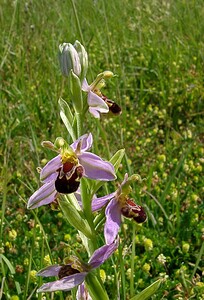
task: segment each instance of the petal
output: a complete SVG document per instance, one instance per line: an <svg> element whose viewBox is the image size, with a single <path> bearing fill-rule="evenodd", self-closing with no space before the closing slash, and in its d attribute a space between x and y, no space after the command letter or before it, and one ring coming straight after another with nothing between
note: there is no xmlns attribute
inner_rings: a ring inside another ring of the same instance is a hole
<svg viewBox="0 0 204 300"><path fill-rule="evenodd" d="M118 233L120 227L121 221L121 210L117 200L115 198L111 200L107 207L105 212L106 218L106 220L104 228L104 234L106 242L106 244L111 244L115 239Z"/></svg>
<svg viewBox="0 0 204 300"><path fill-rule="evenodd" d="M124 177L124 179L122 183L121 182L121 186L125 185L128 180L128 173L126 173Z"/></svg>
<svg viewBox="0 0 204 300"><path fill-rule="evenodd" d="M118 245L119 239L115 240L110 244L105 245L94 251L94 252L89 261L89 264L93 269L98 267L106 261L113 253L118 247Z"/></svg>
<svg viewBox="0 0 204 300"><path fill-rule="evenodd" d="M97 110L97 109L90 107L89 106L89 111L95 118L99 119L100 118L100 114Z"/></svg>
<svg viewBox="0 0 204 300"><path fill-rule="evenodd" d="M55 188L55 181L51 181L47 183L46 183L37 190L29 199L27 206L28 209L31 209L39 207L50 203L54 201L57 195L57 192Z"/></svg>
<svg viewBox="0 0 204 300"><path fill-rule="evenodd" d="M90 149L93 143L93 138L91 133L87 134L85 134L83 135L72 144L71 145L70 147L75 151L76 151L79 141L81 144L81 149L80 147L81 152L82 152L86 151Z"/></svg>
<svg viewBox="0 0 204 300"><path fill-rule="evenodd" d="M86 78L85 78L82 83L82 90L86 92L89 92L90 90L90 86L89 86L87 81Z"/></svg>
<svg viewBox="0 0 204 300"><path fill-rule="evenodd" d="M79 300L92 300L92 298L89 294L86 288L85 287L84 283L83 283L79 285L77 290L76 299Z"/></svg>
<svg viewBox="0 0 204 300"><path fill-rule="evenodd" d="M43 182L47 182L53 179L53 180L57 178L58 174L56 172L58 169L62 167L61 155L58 155L48 162L41 171L40 176L40 180Z"/></svg>
<svg viewBox="0 0 204 300"><path fill-rule="evenodd" d="M103 206L105 206L108 202L109 201L115 196L115 193L115 192L108 195L98 198L92 199L92 210L93 212L96 211L100 210Z"/></svg>
<svg viewBox="0 0 204 300"><path fill-rule="evenodd" d="M92 153L85 152L78 156L78 157L80 164L84 167L85 171L85 172L84 176L89 178L98 180L105 181L115 180L116 178L114 168L112 164L108 162L103 160L98 156Z"/></svg>
<svg viewBox="0 0 204 300"><path fill-rule="evenodd" d="M78 190L75 192L74 193L75 196L81 208L82 208L83 204L82 206L81 192L79 187Z"/></svg>
<svg viewBox="0 0 204 300"><path fill-rule="evenodd" d="M56 264L56 265L49 266L41 270L37 273L37 276L47 277L52 276L58 276L59 270L60 270L62 266Z"/></svg>
<svg viewBox="0 0 204 300"><path fill-rule="evenodd" d="M87 272L81 272L83 273L78 273L73 275L67 276L61 279L51 282L43 284L37 291L38 292L51 292L60 290L61 291L68 291L80 284L84 281L85 277L87 274Z"/></svg>
<svg viewBox="0 0 204 300"><path fill-rule="evenodd" d="M94 108L96 110L97 110L102 113L107 113L109 112L109 108L108 106L103 99L91 91L88 94L88 103L89 107Z"/></svg>

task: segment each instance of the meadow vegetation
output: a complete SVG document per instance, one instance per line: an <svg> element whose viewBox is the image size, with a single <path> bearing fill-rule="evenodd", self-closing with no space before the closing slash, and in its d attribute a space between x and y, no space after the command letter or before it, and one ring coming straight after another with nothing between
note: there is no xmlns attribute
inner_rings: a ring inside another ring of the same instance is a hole
<svg viewBox="0 0 204 300"><path fill-rule="evenodd" d="M36 290L42 283L42 279L35 276L37 271L54 262L59 262L77 250L83 257L83 249L76 231L66 224L61 213L48 206L44 206L35 211L27 210L26 205L29 197L39 186L39 175L36 169L45 165L47 161L53 157L53 153L41 147L41 141L46 140L54 141L57 136L69 139L59 116L58 99L62 97L68 101L67 81L61 75L58 60L58 47L60 43L79 40L85 47L89 55L89 72L88 81L92 81L98 73L108 70L113 71L117 76L108 81L104 93L122 107L122 116L115 118L104 115L99 122L90 115L84 126L94 132L94 151L108 160L118 149L125 148L126 154L119 169L118 182L122 180L126 171L130 174L137 173L143 180L134 186L134 200L145 207L149 219L142 225L133 224L129 219L124 221L121 229L122 243L117 253L103 265L101 275L111 299L117 299L117 291L123 300L129 299L159 278L163 278L162 284L151 299L204 299L203 271L204 234L203 177L204 149L204 89L203 85L204 71L204 8L202 0L160 0L117 0L25 1L1 0L0 15L1 41L0 89L1 109L0 127L1 133L1 241L0 251L1 285L0 299L70 299L69 293L56 293L55 298L51 295L36 294ZM111 192L115 189L116 184L112 183Z"/></svg>

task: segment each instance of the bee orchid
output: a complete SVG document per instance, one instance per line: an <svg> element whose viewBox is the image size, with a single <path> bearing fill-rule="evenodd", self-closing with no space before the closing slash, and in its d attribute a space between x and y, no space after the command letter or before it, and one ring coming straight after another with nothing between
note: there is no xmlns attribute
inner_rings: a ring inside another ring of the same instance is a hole
<svg viewBox="0 0 204 300"><path fill-rule="evenodd" d="M88 100L89 112L96 118L100 118L100 113L106 113L110 112L115 115L117 115L121 114L121 108L113 101L109 99L101 92L101 88L105 86L105 82L104 79L109 78L113 76L113 73L109 71L105 71L105 72L99 74L92 84L88 86L88 82L85 78L82 84L82 90L88 93Z"/></svg>
<svg viewBox="0 0 204 300"><path fill-rule="evenodd" d="M103 181L110 181L116 179L114 168L112 164L103 160L98 156L87 151L92 147L93 139L91 133L82 136L71 145L67 147L65 142L59 151L61 153L47 163L40 173L40 180L44 183L29 199L27 207L31 209L48 204L56 200L58 193L67 194L75 192L79 187L81 178L86 177L92 179Z"/></svg>
<svg viewBox="0 0 204 300"><path fill-rule="evenodd" d="M47 267L40 271L37 275L43 277L58 276L59 278L58 280L43 284L37 291L39 292L68 291L77 286L83 284L88 274L101 265L111 256L118 247L118 239L111 244L103 246L95 250L93 254L87 263L81 262L78 257L71 257L67 264L62 266L58 265L54 265ZM78 290L80 295L80 290L83 291L83 288Z"/></svg>
<svg viewBox="0 0 204 300"><path fill-rule="evenodd" d="M121 221L121 217L123 216L127 218L131 218L138 223L142 223L147 219L146 214L143 207L135 203L129 196L131 189L130 185L133 180L137 177L134 175L128 178L128 174L126 174L122 183L116 191L108 195L98 198L92 199L92 211L96 211L100 210L103 206L107 205L105 212L106 220L104 228L104 233L105 239L107 244L111 244L116 237L118 233L120 227Z"/></svg>

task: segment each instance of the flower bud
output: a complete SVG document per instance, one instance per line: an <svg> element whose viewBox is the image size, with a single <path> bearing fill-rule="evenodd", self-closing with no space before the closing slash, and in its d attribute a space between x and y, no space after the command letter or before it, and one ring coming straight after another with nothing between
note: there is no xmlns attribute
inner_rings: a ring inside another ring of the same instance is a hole
<svg viewBox="0 0 204 300"><path fill-rule="evenodd" d="M74 44L74 48L75 48L78 54L81 66L81 71L80 78L82 82L83 80L86 76L87 71L88 67L88 56L86 51L83 45L77 40L76 40Z"/></svg>
<svg viewBox="0 0 204 300"><path fill-rule="evenodd" d="M114 76L113 72L109 71L105 71L103 72L103 76L106 80L108 78L112 78Z"/></svg>
<svg viewBox="0 0 204 300"><path fill-rule="evenodd" d="M184 253L188 253L190 248L190 245L189 244L184 242L182 245L182 252Z"/></svg>
<svg viewBox="0 0 204 300"><path fill-rule="evenodd" d="M68 43L64 43L59 46L59 59L61 71L64 76L69 76L71 69L78 77L81 73L81 68L80 59L76 49L75 48L72 44Z"/></svg>
<svg viewBox="0 0 204 300"><path fill-rule="evenodd" d="M153 243L151 239L145 238L144 241L144 246L146 251L151 251L153 248Z"/></svg>

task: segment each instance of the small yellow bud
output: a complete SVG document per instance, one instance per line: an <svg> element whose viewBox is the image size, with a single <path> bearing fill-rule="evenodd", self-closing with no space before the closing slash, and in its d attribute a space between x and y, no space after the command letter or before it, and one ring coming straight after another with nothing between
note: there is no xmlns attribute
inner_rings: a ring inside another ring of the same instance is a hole
<svg viewBox="0 0 204 300"><path fill-rule="evenodd" d="M191 195L191 199L193 202L197 202L199 198L198 195L194 194Z"/></svg>
<svg viewBox="0 0 204 300"><path fill-rule="evenodd" d="M23 264L26 266L30 265L29 264L29 259L27 258L25 258Z"/></svg>
<svg viewBox="0 0 204 300"><path fill-rule="evenodd" d="M63 215L60 211L57 215L57 216L59 219L63 218Z"/></svg>
<svg viewBox="0 0 204 300"><path fill-rule="evenodd" d="M41 160L41 163L43 166L47 164L46 163L49 161L45 158Z"/></svg>
<svg viewBox="0 0 204 300"><path fill-rule="evenodd" d="M149 239L145 238L144 241L144 246L146 251L151 251L153 248L153 243L151 239Z"/></svg>
<svg viewBox="0 0 204 300"><path fill-rule="evenodd" d="M65 234L64 237L65 242L66 241L70 241L71 239L71 238L70 234Z"/></svg>
<svg viewBox="0 0 204 300"><path fill-rule="evenodd" d="M106 80L106 78L112 78L114 74L112 73L114 72L109 71L105 71L103 72L103 76Z"/></svg>
<svg viewBox="0 0 204 300"><path fill-rule="evenodd" d="M202 282L196 282L196 286L200 288L204 288L204 283Z"/></svg>
<svg viewBox="0 0 204 300"><path fill-rule="evenodd" d="M165 162L166 160L166 156L163 154L159 155L158 156L158 160L161 162Z"/></svg>
<svg viewBox="0 0 204 300"><path fill-rule="evenodd" d="M6 241L8 242L5 243L5 246L8 248L12 248L12 246L11 242Z"/></svg>
<svg viewBox="0 0 204 300"><path fill-rule="evenodd" d="M127 277L130 281L132 275L131 268L128 268L126 272L127 276Z"/></svg>
<svg viewBox="0 0 204 300"><path fill-rule="evenodd" d="M139 278L138 281L138 286L141 288L145 287L144 286L144 280L141 278Z"/></svg>
<svg viewBox="0 0 204 300"><path fill-rule="evenodd" d="M182 252L184 253L188 253L190 248L190 245L187 243L183 243L182 248Z"/></svg>
<svg viewBox="0 0 204 300"><path fill-rule="evenodd" d="M11 231L10 230L8 234L9 236L9 240L14 241L15 240L17 236L17 232L13 229Z"/></svg>
<svg viewBox="0 0 204 300"><path fill-rule="evenodd" d="M19 297L17 295L13 295L13 297L12 295L10 299L13 300L19 300Z"/></svg>
<svg viewBox="0 0 204 300"><path fill-rule="evenodd" d="M37 278L36 277L37 271L35 270L31 270L30 273L30 278L31 282L36 282Z"/></svg>
<svg viewBox="0 0 204 300"><path fill-rule="evenodd" d="M43 260L44 264L44 265L49 266L51 264L51 260L49 255L46 255Z"/></svg>
<svg viewBox="0 0 204 300"><path fill-rule="evenodd" d="M100 277L103 283L106 281L106 274L105 270L101 269L100 270Z"/></svg>
<svg viewBox="0 0 204 300"><path fill-rule="evenodd" d="M142 266L142 270L146 273L149 273L151 267L150 264L146 263Z"/></svg>

